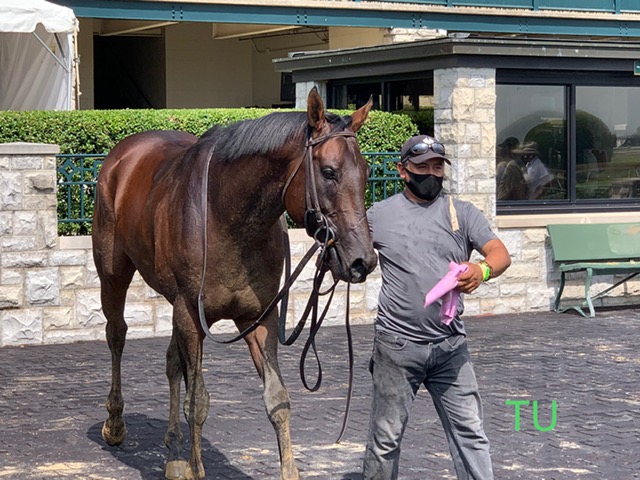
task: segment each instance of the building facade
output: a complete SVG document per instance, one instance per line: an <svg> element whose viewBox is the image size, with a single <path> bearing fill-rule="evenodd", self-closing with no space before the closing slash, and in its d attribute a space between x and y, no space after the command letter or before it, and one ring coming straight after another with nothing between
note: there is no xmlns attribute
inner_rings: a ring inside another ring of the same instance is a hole
<svg viewBox="0 0 640 480"><path fill-rule="evenodd" d="M276 69L291 72L301 91L320 83L331 107L341 108L364 101L363 91L374 88L380 105L411 105L415 111L433 106L435 136L446 145L453 162L448 173L448 188L455 196L472 202L488 215L513 256L513 265L488 291L466 301L472 313L516 312L551 308L558 288L560 275L552 257L545 226L560 223L617 223L640 222L640 122L640 78L637 74L640 42L616 40L487 37L483 35L453 35L442 38L383 46L306 54L302 53L276 62ZM603 301L638 303L639 282L629 282L613 291L620 298ZM566 295L583 298L584 276L576 275ZM595 292L615 282L613 276L600 277Z"/></svg>

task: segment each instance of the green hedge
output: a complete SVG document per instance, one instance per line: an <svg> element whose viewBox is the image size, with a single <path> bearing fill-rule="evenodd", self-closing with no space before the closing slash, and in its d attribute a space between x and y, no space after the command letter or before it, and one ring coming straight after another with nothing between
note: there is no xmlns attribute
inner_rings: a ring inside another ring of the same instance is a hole
<svg viewBox="0 0 640 480"><path fill-rule="evenodd" d="M434 135L434 112L433 108L428 108L418 111L413 111L405 110L396 112L396 113L406 115L415 123L418 129L420 134L432 136Z"/></svg>
<svg viewBox="0 0 640 480"><path fill-rule="evenodd" d="M0 111L0 143L15 142L49 143L59 145L62 153L106 153L119 141L129 135L147 130L184 130L199 136L214 125L227 125L242 120L260 117L275 110L251 108L248 109L142 110L86 110L63 112L41 111ZM372 111L368 121L357 134L362 151L398 151L405 139L418 131L416 126L408 116L376 111ZM353 112L347 111L335 111L334 113L345 115Z"/></svg>
<svg viewBox="0 0 640 480"><path fill-rule="evenodd" d="M62 154L105 154L119 141L129 135L148 130L184 130L199 136L214 125L228 125L238 121L260 117L275 110L251 108L247 109L143 110L100 110L63 112L41 111L28 111L24 112L8 111L0 112L0 143L11 142L21 142L59 144ZM419 131L408 116L372 110L368 120L358 133L359 144L362 152L398 152L405 139ZM82 235L90 233L90 222L59 223L59 235ZM67 218L67 198L65 192L58 190L58 211L61 218ZM79 215L81 185L71 190L73 215ZM85 202L86 216L92 216L92 194L85 189L87 202ZM371 186L367 190L367 205L371 204ZM352 111L333 111L338 114L347 115ZM94 160L87 159L85 165L88 169ZM75 180L92 181L87 176Z"/></svg>

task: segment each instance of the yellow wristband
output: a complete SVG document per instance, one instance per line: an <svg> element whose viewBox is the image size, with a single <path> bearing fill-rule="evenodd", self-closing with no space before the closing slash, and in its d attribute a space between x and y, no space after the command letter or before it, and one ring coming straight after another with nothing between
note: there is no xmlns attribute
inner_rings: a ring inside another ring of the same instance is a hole
<svg viewBox="0 0 640 480"><path fill-rule="evenodd" d="M484 261L483 261L479 263L478 264L481 269L482 273L482 280L483 282L489 280L491 276L491 267Z"/></svg>

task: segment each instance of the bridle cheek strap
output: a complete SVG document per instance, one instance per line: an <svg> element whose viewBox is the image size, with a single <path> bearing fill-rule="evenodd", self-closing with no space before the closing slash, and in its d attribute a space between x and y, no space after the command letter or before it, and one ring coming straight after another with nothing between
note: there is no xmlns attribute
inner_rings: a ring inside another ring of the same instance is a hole
<svg viewBox="0 0 640 480"><path fill-rule="evenodd" d="M284 186L282 194L282 202L286 205L285 198L289 187L293 179L298 173L303 162L305 163L305 204L304 225L308 235L313 238L323 247L330 248L336 240L336 227L323 213L320 206L315 175L315 171L313 167L313 147L335 137L357 137L354 132L339 131L326 134L316 138L309 138L305 145L306 149L304 157L297 162L292 172L287 179Z"/></svg>
<svg viewBox="0 0 640 480"><path fill-rule="evenodd" d="M356 137L356 134L352 132L339 131L326 134L316 138L309 138L306 144L305 167L305 217L304 215L306 233L313 238L326 249L331 248L336 240L336 230L335 226L326 216L322 211L320 206L315 175L315 170L313 167L313 147L335 137Z"/></svg>

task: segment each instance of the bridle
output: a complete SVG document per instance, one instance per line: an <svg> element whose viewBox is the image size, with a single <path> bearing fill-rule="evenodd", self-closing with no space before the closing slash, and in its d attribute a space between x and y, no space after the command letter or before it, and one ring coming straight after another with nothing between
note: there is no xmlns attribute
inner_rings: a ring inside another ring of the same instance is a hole
<svg viewBox="0 0 640 480"><path fill-rule="evenodd" d="M335 247L337 237L335 225L321 210L313 165L313 148L332 138L339 137L356 137L355 132L335 131L315 138L309 137L305 145L305 155L299 160L286 181L282 193L283 205L288 188L304 162L305 166L305 203L304 224L307 234L316 241L298 264L295 270L291 274L290 248L286 220L283 214L280 221L284 231L285 267L285 281L280 290L256 320L247 328L231 339L219 340L212 335L207 324L204 309L204 289L207 259L207 210L208 174L215 147L210 147L202 181L201 212L202 216L203 264L201 283L198 299L198 311L200 324L205 336L217 343L226 344L238 341L256 329L270 314L280 301L282 303L278 325L278 337L281 344L292 345L301 333L310 314L312 313L309 336L302 352L299 366L302 383L307 390L314 391L319 389L322 379L322 371L319 358L315 347L315 337L329 309L338 281L334 280L333 284L325 291L321 291L324 276L328 270L328 256L332 255L338 266L342 268ZM303 314L288 338L286 336L286 320L289 290L306 265L318 249L320 250L313 282L313 288ZM350 283L347 281L345 324L347 333L349 353L349 383L346 409L342 427L336 443L340 441L346 429L352 396L353 370L353 354L352 339L349 321ZM304 367L309 349L313 350L318 369L318 376L315 384L310 388L306 380ZM319 296L329 295L321 315L318 317L318 304Z"/></svg>
<svg viewBox="0 0 640 480"><path fill-rule="evenodd" d="M345 137L356 137L356 134L352 132L339 131L329 133L314 139L309 139L306 144L305 167L305 208L304 223L305 229L308 235L327 247L331 247L336 240L335 225L325 216L320 207L315 176L315 170L313 167L313 147L323 143L331 138L340 136ZM283 189L283 200L287 190Z"/></svg>

